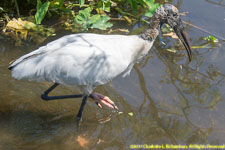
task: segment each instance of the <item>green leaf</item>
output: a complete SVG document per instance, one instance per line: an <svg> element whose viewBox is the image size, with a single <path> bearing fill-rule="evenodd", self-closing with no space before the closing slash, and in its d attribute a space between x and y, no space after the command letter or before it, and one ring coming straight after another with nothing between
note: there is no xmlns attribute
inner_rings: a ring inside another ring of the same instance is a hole
<svg viewBox="0 0 225 150"><path fill-rule="evenodd" d="M161 26L161 32L164 33L172 32L174 30L167 24L163 24L165 25Z"/></svg>
<svg viewBox="0 0 225 150"><path fill-rule="evenodd" d="M192 49L196 49L205 48L209 48L213 47L209 44L202 44L204 45L195 46L191 46Z"/></svg>
<svg viewBox="0 0 225 150"><path fill-rule="evenodd" d="M146 11L145 16L150 17L152 17L156 10L160 5L159 3L154 3L154 0L144 0L145 4L149 7L148 8Z"/></svg>
<svg viewBox="0 0 225 150"><path fill-rule="evenodd" d="M4 12L4 10L1 6L0 8L0 13L3 12Z"/></svg>
<svg viewBox="0 0 225 150"><path fill-rule="evenodd" d="M83 9L85 10L80 10L78 15L76 15L75 20L75 22L79 24L83 24L88 21L90 14L92 10L89 6L88 8Z"/></svg>
<svg viewBox="0 0 225 150"><path fill-rule="evenodd" d="M147 10L145 14L143 14L147 17L152 17L153 15L152 11Z"/></svg>
<svg viewBox="0 0 225 150"><path fill-rule="evenodd" d="M128 0L129 3L133 12L136 13L137 13L138 8L137 3L137 1L135 0Z"/></svg>
<svg viewBox="0 0 225 150"><path fill-rule="evenodd" d="M41 6L42 4L41 0L37 0L37 5L36 9L38 10Z"/></svg>
<svg viewBox="0 0 225 150"><path fill-rule="evenodd" d="M81 8L84 4L86 2L84 1L86 0L79 0L79 4Z"/></svg>
<svg viewBox="0 0 225 150"><path fill-rule="evenodd" d="M82 25L84 29L92 28L96 28L99 29L104 30L112 26L112 24L106 21L110 20L110 17L106 16L102 16L98 14L94 15L91 15L92 8L88 7L83 10L79 11L79 14L75 16L75 23Z"/></svg>
<svg viewBox="0 0 225 150"><path fill-rule="evenodd" d="M101 17L98 13L97 15L92 15L94 16L90 17L89 18L83 25L84 28L91 28L92 24L96 23L100 18Z"/></svg>
<svg viewBox="0 0 225 150"><path fill-rule="evenodd" d="M51 0L50 7L53 8L59 8L63 6L64 2L64 0L53 0L52 2Z"/></svg>
<svg viewBox="0 0 225 150"><path fill-rule="evenodd" d="M70 14L71 12L71 10L67 8L61 8L62 12L64 12L66 14Z"/></svg>
<svg viewBox="0 0 225 150"><path fill-rule="evenodd" d="M103 3L104 5L103 6L103 10L107 12L110 12L111 2L109 1L105 3Z"/></svg>
<svg viewBox="0 0 225 150"><path fill-rule="evenodd" d="M50 3L51 2L47 1L43 4L42 5L40 0L37 0L37 8L38 8L36 13L35 16L36 24L41 24L42 20L43 20L45 15L48 10Z"/></svg>
<svg viewBox="0 0 225 150"><path fill-rule="evenodd" d="M219 40L213 36L207 36L209 37L205 37L204 39L209 42L213 42L214 43L219 42Z"/></svg>
<svg viewBox="0 0 225 150"><path fill-rule="evenodd" d="M96 9L102 10L106 12L110 12L110 8L112 3L111 2L110 0L101 0L103 1L98 1L97 4L97 8Z"/></svg>
<svg viewBox="0 0 225 150"><path fill-rule="evenodd" d="M145 3L144 0L138 0L138 1L142 7L143 5L144 7Z"/></svg>
<svg viewBox="0 0 225 150"><path fill-rule="evenodd" d="M107 30L105 29L112 27L113 24L109 22L106 21L110 20L110 17L106 16L101 16L91 27L91 28L95 28L103 30Z"/></svg>
<svg viewBox="0 0 225 150"><path fill-rule="evenodd" d="M89 23L87 24L92 24L97 22L101 17L98 13L97 15L94 15L91 17L90 18L87 22Z"/></svg>
<svg viewBox="0 0 225 150"><path fill-rule="evenodd" d="M148 7L152 7L150 6L154 5L154 0L143 0Z"/></svg>

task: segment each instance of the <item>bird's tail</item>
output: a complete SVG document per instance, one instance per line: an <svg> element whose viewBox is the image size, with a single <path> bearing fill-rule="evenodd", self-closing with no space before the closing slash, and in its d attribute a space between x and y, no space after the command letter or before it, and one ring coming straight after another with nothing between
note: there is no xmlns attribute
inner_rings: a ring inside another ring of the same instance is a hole
<svg viewBox="0 0 225 150"><path fill-rule="evenodd" d="M9 64L8 69L11 70L12 70L12 68L16 65L11 65L17 60L12 60Z"/></svg>

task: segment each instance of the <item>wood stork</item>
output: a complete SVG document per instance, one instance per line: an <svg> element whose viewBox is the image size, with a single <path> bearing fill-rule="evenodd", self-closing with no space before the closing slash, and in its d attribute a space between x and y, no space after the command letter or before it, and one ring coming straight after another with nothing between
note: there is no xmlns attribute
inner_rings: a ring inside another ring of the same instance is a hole
<svg viewBox="0 0 225 150"><path fill-rule="evenodd" d="M105 35L85 33L67 35L47 44L34 51L19 58L10 65L9 68L12 72L12 77L19 79L24 79L40 81L47 81L55 83L41 95L42 99L46 100L50 100L68 98L83 98L79 111L77 115L77 120L81 119L83 110L87 100L89 97L95 100L99 107L103 104L114 109L118 109L114 102L107 97L97 93L92 93L95 87L106 83L119 75L125 76L129 74L134 64L149 52L155 40L158 35L160 26L165 23L172 27L175 32L182 42L187 51L190 62L192 58L190 43L186 32L184 29L183 24L179 16L178 9L174 6L170 4L165 4L157 9L150 21L149 27L141 35ZM53 89L59 85L59 84L79 88L82 94L77 95L47 96Z"/></svg>

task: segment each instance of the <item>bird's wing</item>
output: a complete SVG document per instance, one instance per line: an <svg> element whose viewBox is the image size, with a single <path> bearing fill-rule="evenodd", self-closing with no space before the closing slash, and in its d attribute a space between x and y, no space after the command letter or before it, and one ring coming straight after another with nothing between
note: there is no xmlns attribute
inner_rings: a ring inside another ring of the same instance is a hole
<svg viewBox="0 0 225 150"><path fill-rule="evenodd" d="M67 45L77 41L75 37L80 35L73 34L75 35L68 35L60 38L47 44L46 46L43 46L23 56L11 63L9 67L8 67L10 70L17 65L22 62L28 60L26 59L30 59L46 53L48 52L52 52L58 50L59 50L63 47L67 46Z"/></svg>
<svg viewBox="0 0 225 150"><path fill-rule="evenodd" d="M103 84L112 79L126 70L130 64L130 59L128 54L126 55L128 51L133 49L134 45L131 43L135 43L136 37L128 36L111 36L107 35L87 34L77 34L73 35L65 36L57 40L52 42L47 45L16 60L12 65L12 77L19 79L42 80L55 82L67 85L96 85Z"/></svg>

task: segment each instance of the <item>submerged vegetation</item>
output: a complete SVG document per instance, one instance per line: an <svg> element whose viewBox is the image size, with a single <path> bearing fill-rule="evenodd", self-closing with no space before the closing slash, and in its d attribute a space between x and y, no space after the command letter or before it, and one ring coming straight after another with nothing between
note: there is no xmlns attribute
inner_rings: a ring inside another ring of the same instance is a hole
<svg viewBox="0 0 225 150"><path fill-rule="evenodd" d="M134 24L141 20L147 22L141 18L145 17L151 17L156 9L161 5L152 0L96 0L98 1L90 0L23 0L3 0L3 3L0 4L0 27L3 35L10 36L17 40L15 44L20 45L23 40L27 40L32 41L36 43L40 43L44 40L49 36L54 35L54 30L56 26L60 26L67 30L71 30L73 32L88 31L86 30L92 29L107 30L113 26L113 21L117 20L122 21L126 21L130 24Z"/></svg>

